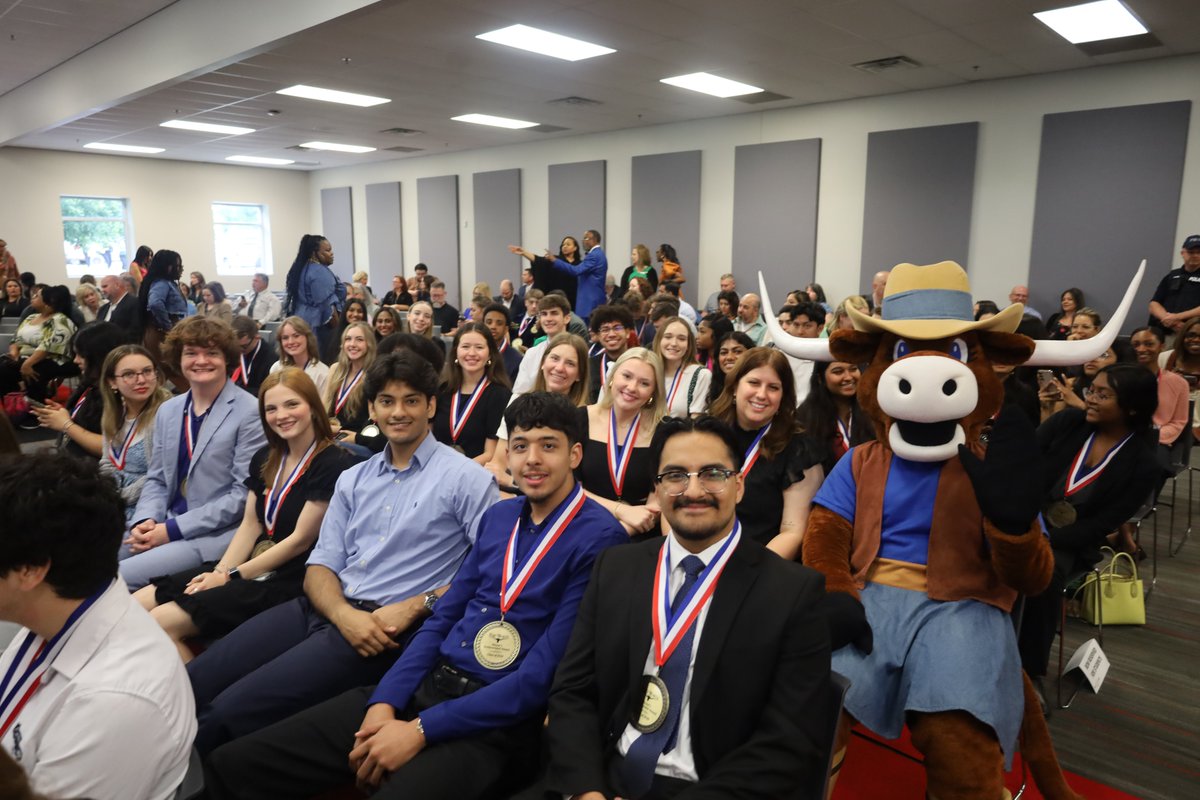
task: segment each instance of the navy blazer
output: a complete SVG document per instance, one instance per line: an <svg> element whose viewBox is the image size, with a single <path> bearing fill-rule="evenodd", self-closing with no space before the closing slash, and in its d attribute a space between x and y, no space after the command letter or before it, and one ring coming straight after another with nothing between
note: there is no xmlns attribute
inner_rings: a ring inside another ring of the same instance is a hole
<svg viewBox="0 0 1200 800"><path fill-rule="evenodd" d="M577 297L576 305L573 309L578 316L587 319L594 308L606 302L605 282L608 268L606 256L598 244L590 250L579 264L574 265L561 259L557 259L552 263L556 269L576 276L578 280Z"/></svg>
<svg viewBox="0 0 1200 800"><path fill-rule="evenodd" d="M245 483L252 455L267 442L258 413L257 399L227 379L201 428L188 471L188 510L176 517L169 510L178 481L178 459L186 394L171 398L160 407L155 418L150 466L133 520L153 519L161 523L172 517L183 538L191 540L207 537L216 543L211 554L201 545L204 559L219 558L226 544L221 535L234 531L242 519L247 495Z"/></svg>

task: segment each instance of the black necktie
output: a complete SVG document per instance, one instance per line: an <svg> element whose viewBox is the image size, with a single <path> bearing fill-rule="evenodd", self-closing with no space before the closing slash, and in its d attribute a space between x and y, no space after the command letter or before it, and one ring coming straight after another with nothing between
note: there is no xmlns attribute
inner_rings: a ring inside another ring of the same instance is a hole
<svg viewBox="0 0 1200 800"><path fill-rule="evenodd" d="M257 302L258 293L256 292L253 296L247 311L247 315L252 318L256 302Z"/></svg>

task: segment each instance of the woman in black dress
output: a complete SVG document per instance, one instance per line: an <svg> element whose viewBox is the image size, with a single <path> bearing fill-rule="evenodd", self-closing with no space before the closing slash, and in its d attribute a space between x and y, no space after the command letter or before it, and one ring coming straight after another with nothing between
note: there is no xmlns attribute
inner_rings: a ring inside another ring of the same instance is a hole
<svg viewBox="0 0 1200 800"><path fill-rule="evenodd" d="M1084 308L1085 304L1084 297L1082 290L1073 287L1064 291L1060 298L1060 310L1051 315L1046 322L1046 329L1050 340L1066 340L1070 334L1073 321L1077 312Z"/></svg>
<svg viewBox="0 0 1200 800"><path fill-rule="evenodd" d="M737 504L737 514L744 533L790 561L798 558L812 500L824 477L819 458L811 441L798 428L795 418L795 391L791 369L786 357L780 350L756 347L741 355L728 376L721 394L710 407L710 413L730 425L746 455L742 470L744 481L743 499Z"/></svg>
<svg viewBox="0 0 1200 800"><path fill-rule="evenodd" d="M246 482L248 493L243 520L220 560L156 580L134 595L175 642L185 663L194 656L185 641L193 637L215 638L223 635L258 613L302 595L306 559L316 540L338 476L357 459L334 443L331 426L314 382L301 370L291 366L268 375L259 392L259 409L268 443L254 455Z"/></svg>
<svg viewBox="0 0 1200 800"><path fill-rule="evenodd" d="M598 402L579 410L588 433L584 440L582 461L575 473L590 497L609 510L632 537L657 531L659 511L652 486L656 465L651 462L649 447L655 431L666 410L662 391L663 371L661 359L649 349L639 347L628 350L617 359L604 383Z"/></svg>
<svg viewBox="0 0 1200 800"><path fill-rule="evenodd" d="M498 437L497 432L511 395L511 384L494 339L484 324L473 321L460 326L452 345L453 358L446 363L438 394L436 411L433 423L433 433L439 442L460 449L463 454L481 464L487 464L495 453Z"/></svg>
<svg viewBox="0 0 1200 800"><path fill-rule="evenodd" d="M809 394L797 410L797 422L808 437L821 461L823 474L828 475L836 463L852 447L875 439L874 429L869 417L857 403L857 390L861 376L858 364L836 362L816 362L810 379Z"/></svg>
<svg viewBox="0 0 1200 800"><path fill-rule="evenodd" d="M324 392L324 406L331 419L332 429L339 440L354 442L357 433L368 423L370 416L364 390L365 372L374 363L377 348L375 334L366 322L355 322L349 324L342 333L338 360L332 368Z"/></svg>
<svg viewBox="0 0 1200 800"><path fill-rule="evenodd" d="M519 246L510 245L509 249L513 254L520 255L531 262L531 273L534 278L534 286L546 293L559 289L566 295L572 309L576 308L577 276L555 268L552 261L544 256L540 256ZM579 264L582 259L579 242L572 236L567 235L562 238L557 258L573 265Z"/></svg>

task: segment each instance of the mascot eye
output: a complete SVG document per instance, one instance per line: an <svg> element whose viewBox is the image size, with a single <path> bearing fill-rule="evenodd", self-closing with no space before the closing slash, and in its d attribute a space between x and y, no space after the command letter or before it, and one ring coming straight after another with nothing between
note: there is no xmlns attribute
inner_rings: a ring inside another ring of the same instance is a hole
<svg viewBox="0 0 1200 800"><path fill-rule="evenodd" d="M898 360L910 354L912 348L905 340L901 339L895 343L893 354L893 361Z"/></svg>
<svg viewBox="0 0 1200 800"><path fill-rule="evenodd" d="M969 355L969 348L965 341L961 338L955 338L950 346L949 355L953 358L965 363L968 359Z"/></svg>

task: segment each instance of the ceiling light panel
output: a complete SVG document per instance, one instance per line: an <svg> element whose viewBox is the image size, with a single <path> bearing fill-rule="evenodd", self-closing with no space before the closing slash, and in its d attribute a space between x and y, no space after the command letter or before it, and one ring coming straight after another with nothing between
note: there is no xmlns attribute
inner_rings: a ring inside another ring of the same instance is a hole
<svg viewBox="0 0 1200 800"><path fill-rule="evenodd" d="M279 166L295 164L293 160L286 159L240 155L236 155L226 157L226 161L249 164Z"/></svg>
<svg viewBox="0 0 1200 800"><path fill-rule="evenodd" d="M256 129L229 125L224 125L186 120L170 120L159 124L161 127L218 134L233 135L241 135L254 133Z"/></svg>
<svg viewBox="0 0 1200 800"><path fill-rule="evenodd" d="M300 84L276 92L283 95L363 107L369 107L391 102L388 98L378 97L310 86Z"/></svg>
<svg viewBox="0 0 1200 800"><path fill-rule="evenodd" d="M616 52L614 49L524 25L519 24L477 35L478 39L573 62Z"/></svg>
<svg viewBox="0 0 1200 800"><path fill-rule="evenodd" d="M511 129L522 129L536 127L539 123L535 122L513 119L489 115L472 113L451 118L455 121Z"/></svg>
<svg viewBox="0 0 1200 800"><path fill-rule="evenodd" d="M103 142L92 142L82 146L87 149L126 153L154 154L165 152L164 148L141 146L127 145Z"/></svg>
<svg viewBox="0 0 1200 800"><path fill-rule="evenodd" d="M727 98L762 92L762 88L738 82L703 72L688 74L663 79L659 82L722 98Z"/></svg>
<svg viewBox="0 0 1200 800"><path fill-rule="evenodd" d="M1119 0L1101 0L1094 2L1035 13L1035 17L1068 41L1075 44L1143 34L1149 31Z"/></svg>
<svg viewBox="0 0 1200 800"><path fill-rule="evenodd" d="M300 147L315 150L321 150L360 154L376 151L374 147L336 143L317 141L310 141L299 145Z"/></svg>

